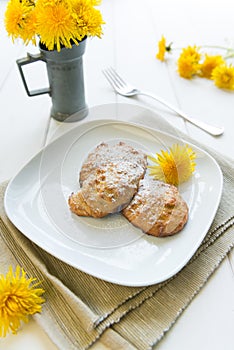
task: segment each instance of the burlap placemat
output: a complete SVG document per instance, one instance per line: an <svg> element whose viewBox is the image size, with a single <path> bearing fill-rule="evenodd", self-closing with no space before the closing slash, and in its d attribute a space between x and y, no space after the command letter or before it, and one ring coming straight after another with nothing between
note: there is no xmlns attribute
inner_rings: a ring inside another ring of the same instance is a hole
<svg viewBox="0 0 234 350"><path fill-rule="evenodd" d="M6 216L3 204L4 192L7 184L2 184L0 188L0 244L1 264L6 270L9 265L19 263L31 275L43 281L42 287L47 291L44 296L46 300L41 314L33 316L47 333L59 349L86 349L93 345L94 349L149 349L155 345L171 327L182 312L189 304L234 245L234 225L233 206L234 196L233 163L208 149L218 162L222 170L224 178L224 184L222 197L219 208L213 223L205 239L189 263L176 275L163 283L147 287L128 287L112 284L88 275L62 262L35 245L16 229ZM168 128L167 123L164 122L164 127ZM153 123L151 119L147 123Z"/></svg>

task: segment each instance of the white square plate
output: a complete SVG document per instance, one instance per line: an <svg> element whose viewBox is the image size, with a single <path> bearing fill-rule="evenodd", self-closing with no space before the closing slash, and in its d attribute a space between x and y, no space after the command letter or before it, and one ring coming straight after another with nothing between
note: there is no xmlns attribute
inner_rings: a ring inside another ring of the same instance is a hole
<svg viewBox="0 0 234 350"><path fill-rule="evenodd" d="M90 151L101 142L107 142L114 143L121 140L144 150L151 155L166 149L175 143L183 144L184 141L157 130L143 127L130 123L120 122L113 120L98 120L79 125L50 144L37 154L15 177L8 186L5 197L5 208L8 216L17 228L28 238L46 251L63 261L89 274L114 283L131 286L144 286L164 281L178 272L186 264L196 251L206 234L213 220L220 201L222 189L222 173L217 163L210 155L193 145L190 145L197 154L196 171L189 181L179 186L179 190L189 207L189 219L187 224L181 232L171 237L163 238L157 238L144 234L138 229L132 225L120 214L110 215L101 219L78 217L70 212L67 202L68 196L79 188L77 179L82 163Z"/></svg>

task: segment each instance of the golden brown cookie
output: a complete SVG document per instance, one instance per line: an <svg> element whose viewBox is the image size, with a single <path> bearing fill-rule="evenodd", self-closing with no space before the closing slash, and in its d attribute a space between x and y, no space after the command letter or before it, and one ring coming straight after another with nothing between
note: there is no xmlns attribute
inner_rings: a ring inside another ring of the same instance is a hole
<svg viewBox="0 0 234 350"><path fill-rule="evenodd" d="M106 164L110 162L130 162L139 166L146 169L147 163L147 158L146 154L142 151L135 148L129 145L124 142L119 142L116 144L112 145L102 142L89 154L87 158L84 162L80 171L79 178L80 185L82 186L84 180L88 178L92 172L102 164Z"/></svg>
<svg viewBox="0 0 234 350"><path fill-rule="evenodd" d="M147 163L146 156L142 151L137 151L132 147L122 142L111 146L103 143L97 147L95 151L88 156L87 160L83 165L80 174L80 179L81 189L76 193L71 194L68 201L71 211L80 216L90 216L98 218L114 213L119 212L128 205L131 200L138 189L140 179L144 177Z"/></svg>
<svg viewBox="0 0 234 350"><path fill-rule="evenodd" d="M124 216L134 225L146 233L159 237L169 236L181 231L188 219L188 208L186 203L181 196L175 186L163 183L147 176L140 182L138 191L128 206L122 211Z"/></svg>

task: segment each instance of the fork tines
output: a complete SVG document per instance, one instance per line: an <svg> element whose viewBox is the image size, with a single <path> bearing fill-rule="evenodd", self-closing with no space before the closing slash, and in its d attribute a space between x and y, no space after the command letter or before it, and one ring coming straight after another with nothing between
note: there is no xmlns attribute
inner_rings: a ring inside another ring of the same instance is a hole
<svg viewBox="0 0 234 350"><path fill-rule="evenodd" d="M125 82L124 81L112 67L108 67L110 68L107 68L102 71L108 81L114 89L119 88L122 86L124 86Z"/></svg>

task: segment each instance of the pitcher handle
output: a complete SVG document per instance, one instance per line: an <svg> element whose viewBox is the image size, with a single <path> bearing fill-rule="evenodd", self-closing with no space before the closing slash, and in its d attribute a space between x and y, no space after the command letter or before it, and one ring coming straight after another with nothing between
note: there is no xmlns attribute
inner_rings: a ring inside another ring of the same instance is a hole
<svg viewBox="0 0 234 350"><path fill-rule="evenodd" d="M48 93L50 94L50 88L37 89L30 91L27 84L22 67L23 66L40 60L43 61L45 60L42 57L41 53L35 55L28 53L27 52L27 57L19 59L16 62L18 66L21 77L26 91L29 97L30 96L34 96L43 94Z"/></svg>

